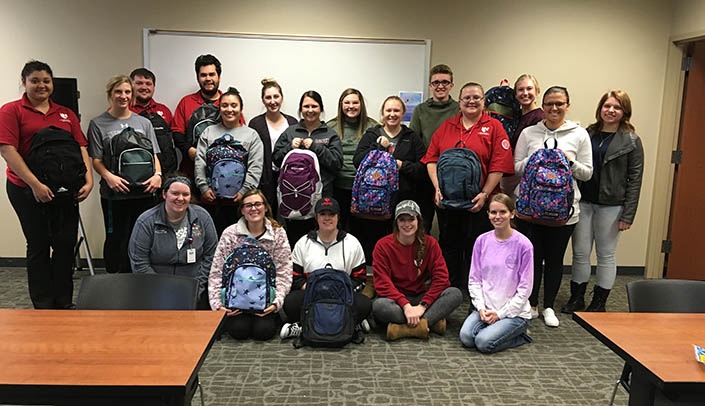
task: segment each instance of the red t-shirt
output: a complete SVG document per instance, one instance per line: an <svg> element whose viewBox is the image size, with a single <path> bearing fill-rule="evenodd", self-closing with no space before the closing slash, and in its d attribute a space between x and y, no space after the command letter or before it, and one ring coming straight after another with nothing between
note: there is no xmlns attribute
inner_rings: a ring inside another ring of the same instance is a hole
<svg viewBox="0 0 705 406"><path fill-rule="evenodd" d="M49 126L54 126L71 132L81 147L87 146L87 140L80 126L79 120L73 111L68 108L50 101L50 107L46 114L35 109L29 101L25 92L21 99L7 103L0 108L0 144L7 144L15 147L24 160L28 155L33 135L38 131ZM27 187L26 183L7 166L6 173L8 180L19 187Z"/></svg>
<svg viewBox="0 0 705 406"><path fill-rule="evenodd" d="M482 166L482 177L481 182L483 186L489 172L500 172L511 176L514 172L514 165L510 142L501 122L491 117L484 111L480 118L470 129L466 130L462 123L462 113L450 118L443 122L433 135L427 151L421 162L425 164L430 163L436 163L440 154L445 150L458 147L464 147L470 149L476 153ZM493 192L499 192L499 185Z"/></svg>
<svg viewBox="0 0 705 406"><path fill-rule="evenodd" d="M169 108L165 105L157 102L151 98L147 106L141 106L137 104L130 106L130 110L136 114L140 114L145 111L156 114L162 117L167 124L171 125L173 118L172 114Z"/></svg>

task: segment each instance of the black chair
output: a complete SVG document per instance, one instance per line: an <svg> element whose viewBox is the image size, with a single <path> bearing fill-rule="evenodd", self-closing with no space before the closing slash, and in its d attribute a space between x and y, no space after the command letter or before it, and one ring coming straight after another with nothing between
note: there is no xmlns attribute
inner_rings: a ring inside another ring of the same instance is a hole
<svg viewBox="0 0 705 406"><path fill-rule="evenodd" d="M85 276L82 280L79 290L76 308L86 310L195 310L198 300L199 282L193 278L163 274L140 274L127 273L123 274L106 274ZM203 390L198 377L195 384L199 391L202 405L204 405ZM192 396L197 388L193 388L188 392Z"/></svg>
<svg viewBox="0 0 705 406"><path fill-rule="evenodd" d="M77 309L112 310L195 310L198 298L198 281L192 278L163 274L138 274L127 273L123 274L107 274L86 276L82 280L78 295L77 304Z"/></svg>
<svg viewBox="0 0 705 406"><path fill-rule="evenodd" d="M643 280L630 282L626 286L629 312L656 313L705 313L705 281L659 279L657 280ZM629 393L631 389L630 381L632 369L630 365L625 363L622 373L613 390L609 405L613 404L617 390L620 385Z"/></svg>

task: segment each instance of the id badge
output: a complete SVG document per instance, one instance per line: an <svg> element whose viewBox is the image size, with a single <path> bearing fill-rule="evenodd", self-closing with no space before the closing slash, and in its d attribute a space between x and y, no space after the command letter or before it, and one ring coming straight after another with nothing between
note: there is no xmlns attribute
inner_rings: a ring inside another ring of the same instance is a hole
<svg viewBox="0 0 705 406"><path fill-rule="evenodd" d="M195 248L191 248L187 250L187 263L191 264L196 262L196 250Z"/></svg>

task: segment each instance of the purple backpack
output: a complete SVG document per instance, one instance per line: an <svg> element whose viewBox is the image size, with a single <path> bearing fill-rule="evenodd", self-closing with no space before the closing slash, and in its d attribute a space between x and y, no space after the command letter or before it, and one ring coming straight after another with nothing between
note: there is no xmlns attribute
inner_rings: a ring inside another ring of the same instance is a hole
<svg viewBox="0 0 705 406"><path fill-rule="evenodd" d="M352 189L351 207L350 211L358 217L369 218L377 220L385 220L391 218L393 198L399 187L399 175L398 166L394 157L390 153L379 150L372 150L365 157L357 170Z"/></svg>
<svg viewBox="0 0 705 406"><path fill-rule="evenodd" d="M563 226L570 219L574 211L573 205L574 195L573 178L570 164L565 154L557 148L557 139L553 148L549 148L545 140L543 148L538 150L531 155L527 163L520 183L517 204L518 217L523 220L549 226Z"/></svg>
<svg viewBox="0 0 705 406"><path fill-rule="evenodd" d="M282 162L278 180L277 195L279 203L279 213L286 219L294 219L298 220L312 218L314 214L313 209L317 201L321 198L323 186L318 158L313 151L302 149L293 149L286 154Z"/></svg>

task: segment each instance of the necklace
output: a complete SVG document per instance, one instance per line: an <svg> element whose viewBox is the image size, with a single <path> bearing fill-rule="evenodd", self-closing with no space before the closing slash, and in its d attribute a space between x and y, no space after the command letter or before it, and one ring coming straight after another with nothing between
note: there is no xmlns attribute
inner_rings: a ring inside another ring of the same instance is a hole
<svg viewBox="0 0 705 406"><path fill-rule="evenodd" d="M602 132L600 136L600 142L598 146L598 148L602 149L603 144L613 136L614 136L615 132L609 133L607 133L606 137L604 134L606 133Z"/></svg>

